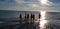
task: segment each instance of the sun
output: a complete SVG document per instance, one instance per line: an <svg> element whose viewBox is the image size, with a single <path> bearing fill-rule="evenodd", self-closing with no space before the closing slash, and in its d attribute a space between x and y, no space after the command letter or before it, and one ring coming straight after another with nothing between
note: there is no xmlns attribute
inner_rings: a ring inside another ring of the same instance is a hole
<svg viewBox="0 0 60 29"><path fill-rule="evenodd" d="M43 5L50 5L49 2L49 0L37 0Z"/></svg>
<svg viewBox="0 0 60 29"><path fill-rule="evenodd" d="M49 0L41 0L39 1L43 4L47 4L47 1Z"/></svg>

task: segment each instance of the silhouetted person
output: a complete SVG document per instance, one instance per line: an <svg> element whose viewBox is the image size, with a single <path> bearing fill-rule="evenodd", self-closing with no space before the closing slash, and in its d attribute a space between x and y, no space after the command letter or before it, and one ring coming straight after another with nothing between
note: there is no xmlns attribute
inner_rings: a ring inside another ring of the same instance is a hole
<svg viewBox="0 0 60 29"><path fill-rule="evenodd" d="M35 19L35 15L34 14L32 15L33 19Z"/></svg>
<svg viewBox="0 0 60 29"><path fill-rule="evenodd" d="M41 17L40 12L38 16L40 20Z"/></svg>
<svg viewBox="0 0 60 29"><path fill-rule="evenodd" d="M32 20L33 16L31 13L31 18Z"/></svg>
<svg viewBox="0 0 60 29"><path fill-rule="evenodd" d="M27 19L29 19L29 14L27 14Z"/></svg>
<svg viewBox="0 0 60 29"><path fill-rule="evenodd" d="M34 14L32 15L33 19L32 20L34 24L35 16Z"/></svg>
<svg viewBox="0 0 60 29"><path fill-rule="evenodd" d="M24 18L26 19L27 18L26 15L26 13Z"/></svg>
<svg viewBox="0 0 60 29"><path fill-rule="evenodd" d="M31 14L31 19L34 19L34 14Z"/></svg>
<svg viewBox="0 0 60 29"><path fill-rule="evenodd" d="M39 22L40 23L41 16L39 12L38 18L39 18L38 26L39 24L40 26Z"/></svg>
<svg viewBox="0 0 60 29"><path fill-rule="evenodd" d="M24 20L26 24L27 18L26 13L24 18L26 18Z"/></svg>
<svg viewBox="0 0 60 29"><path fill-rule="evenodd" d="M20 14L19 18L22 19L22 15Z"/></svg>
<svg viewBox="0 0 60 29"><path fill-rule="evenodd" d="M19 20L20 18L19 22L22 23L22 15L20 13Z"/></svg>
<svg viewBox="0 0 60 29"><path fill-rule="evenodd" d="M34 14L31 14L31 21L34 22L35 16Z"/></svg>

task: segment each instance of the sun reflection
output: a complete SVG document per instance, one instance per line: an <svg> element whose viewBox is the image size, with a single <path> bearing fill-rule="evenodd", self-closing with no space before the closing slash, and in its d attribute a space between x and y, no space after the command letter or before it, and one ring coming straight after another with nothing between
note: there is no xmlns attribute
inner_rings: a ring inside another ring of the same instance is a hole
<svg viewBox="0 0 60 29"><path fill-rule="evenodd" d="M47 19L46 21L45 18L46 11L42 11L40 12L41 14L40 25L40 29L45 29L45 24L47 23Z"/></svg>
<svg viewBox="0 0 60 29"><path fill-rule="evenodd" d="M41 19L39 20L45 20L45 17L46 11L42 11L40 12L41 14Z"/></svg>

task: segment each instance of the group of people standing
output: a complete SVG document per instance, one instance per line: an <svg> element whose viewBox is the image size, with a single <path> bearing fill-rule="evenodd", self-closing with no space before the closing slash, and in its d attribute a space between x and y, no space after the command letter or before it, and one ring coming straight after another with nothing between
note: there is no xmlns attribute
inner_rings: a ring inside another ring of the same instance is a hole
<svg viewBox="0 0 60 29"><path fill-rule="evenodd" d="M31 21L29 22L34 22L35 18L35 14L30 14L32 15L26 14L28 15L25 15L23 19L25 18L25 22L29 21L27 22ZM19 19L20 17L20 22L24 21L22 19L22 14L20 14ZM40 19L41 15L39 13L38 15L38 19Z"/></svg>
<svg viewBox="0 0 60 29"><path fill-rule="evenodd" d="M29 17L29 14L28 14L23 17L26 19L30 19L28 18L35 19L35 14L31 14ZM20 14L19 18L22 19L22 14ZM38 17L40 20L41 15L39 13Z"/></svg>

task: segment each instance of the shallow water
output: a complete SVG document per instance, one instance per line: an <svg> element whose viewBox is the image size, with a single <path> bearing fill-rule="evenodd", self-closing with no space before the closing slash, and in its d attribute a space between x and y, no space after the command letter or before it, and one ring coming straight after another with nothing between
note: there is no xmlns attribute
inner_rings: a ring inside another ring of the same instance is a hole
<svg viewBox="0 0 60 29"><path fill-rule="evenodd" d="M43 29L60 29L60 20L46 20L47 22L45 24L42 28Z"/></svg>
<svg viewBox="0 0 60 29"><path fill-rule="evenodd" d="M31 21L31 23L25 21L23 21L21 25L20 22L18 20L19 20L18 17L19 16L20 12L13 12L13 13L12 12L0 12L0 18L3 18L3 19L0 19L0 29L60 29L60 12L48 12L48 13L46 13L46 18L44 20L40 20L40 23L38 19L34 19L38 21L33 22ZM24 13L23 11L23 14L21 13L22 15L28 12L27 12ZM6 19L4 19L6 15ZM9 18L12 17L12 18ZM24 17L23 20L24 20ZM9 14L9 13L11 13ZM10 15L10 14L12 14ZM10 16L8 17L8 16ZM30 12L29 12L30 13ZM32 12L31 13L32 13ZM37 13L36 14L37 14ZM14 18L13 17L14 17Z"/></svg>

